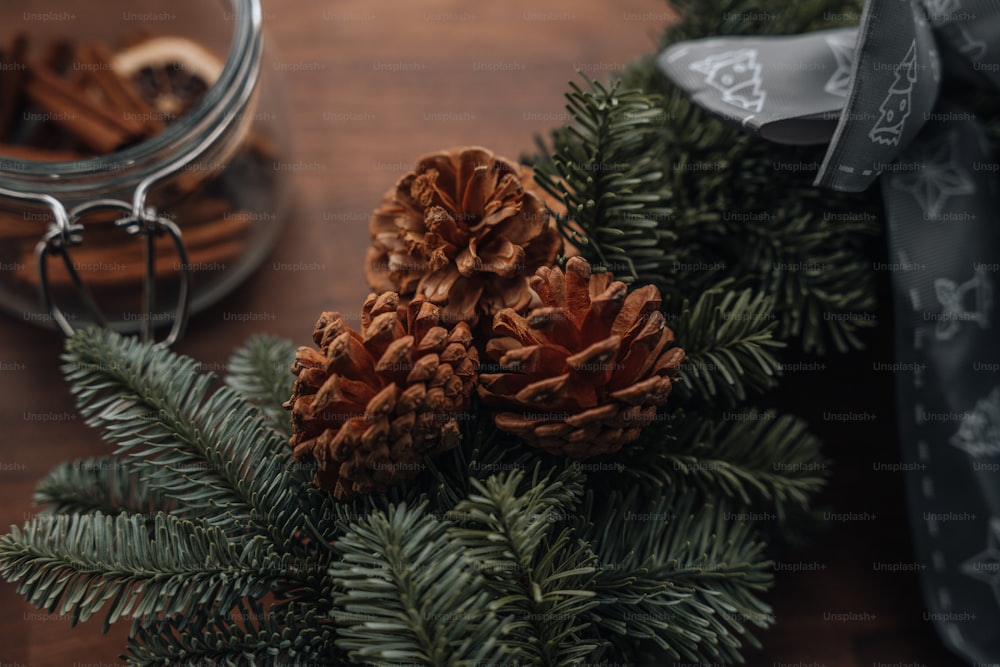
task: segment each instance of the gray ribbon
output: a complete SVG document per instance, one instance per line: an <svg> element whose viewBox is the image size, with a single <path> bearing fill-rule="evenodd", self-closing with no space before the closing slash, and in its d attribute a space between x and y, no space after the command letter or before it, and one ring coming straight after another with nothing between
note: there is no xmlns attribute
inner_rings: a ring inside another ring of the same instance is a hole
<svg viewBox="0 0 1000 667"><path fill-rule="evenodd" d="M942 82L1000 88L1000 0L868 0L858 29L838 29L785 37L725 37L677 43L663 52L657 61L662 71L704 108L772 141L795 144L830 143L815 184L841 191L862 191L879 179L885 203L895 312L897 409L911 519L927 608L944 642L968 661L979 664L1000 662L1000 344L995 327L996 276L1000 268L1000 204L997 163L989 152L985 135L970 111L946 103L938 96Z"/></svg>

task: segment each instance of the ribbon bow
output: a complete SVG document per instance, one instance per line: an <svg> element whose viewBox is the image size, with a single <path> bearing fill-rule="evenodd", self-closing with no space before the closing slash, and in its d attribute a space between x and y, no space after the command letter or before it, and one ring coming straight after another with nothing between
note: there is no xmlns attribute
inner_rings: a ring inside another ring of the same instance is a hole
<svg viewBox="0 0 1000 667"><path fill-rule="evenodd" d="M790 144L830 143L814 183L834 190L859 192L879 180L885 204L891 262L895 317L897 412L916 553L927 567L921 572L925 600L942 639L956 652L978 665L1000 661L1000 341L994 328L994 285L1000 266L1000 208L994 176L1000 168L990 157L986 137L974 114L945 100L942 85L978 86L995 93L1000 87L1000 0L868 0L858 28L834 29L796 36L711 38L674 44L659 56L658 67L702 107L770 140Z"/></svg>

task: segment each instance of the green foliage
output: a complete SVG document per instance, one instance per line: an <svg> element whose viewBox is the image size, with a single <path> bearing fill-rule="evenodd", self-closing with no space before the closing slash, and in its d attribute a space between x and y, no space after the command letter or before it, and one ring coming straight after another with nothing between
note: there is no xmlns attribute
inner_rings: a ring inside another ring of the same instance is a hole
<svg viewBox="0 0 1000 667"><path fill-rule="evenodd" d="M296 350L294 345L288 340L262 334L253 336L231 356L227 368L226 384L260 407L268 421L277 430L290 435L290 416L281 405L291 396L294 377L291 370Z"/></svg>
<svg viewBox="0 0 1000 667"><path fill-rule="evenodd" d="M717 508L771 502L775 508L807 501L816 484L769 473L761 461L769 455L794 462L807 459L807 435L795 427L746 432L694 427L695 420L671 420L655 448L653 437L636 444L609 475L605 466L562 462L497 431L484 405L465 421L461 447L429 464L426 475L388 494L340 504L313 490L306 472L290 466L290 450L262 415L279 401L279 392L259 393L259 407L226 386L209 394L211 380L197 373L192 360L110 333L84 330L68 341L65 368L85 416L119 446L120 455L59 465L40 485L36 500L52 505L39 517L0 539L0 570L31 602L82 620L107 607L107 622L134 617L127 658L135 665L216 664L516 664L569 665L639 655L736 661L741 645L755 645L746 624L766 625L770 617L758 594L769 585L765 559L752 533L760 521L735 524L719 519ZM258 342L257 359L274 358L288 344L276 339ZM652 511L677 517L667 521L631 521L635 514ZM637 478L644 491L622 496L616 491ZM174 460L210 462L193 474ZM693 512L692 497L720 500ZM699 474L697 462L711 461L716 476ZM209 507L229 508L223 520L205 515ZM762 304L732 296L740 308L760 308Z"/></svg>
<svg viewBox="0 0 1000 667"><path fill-rule="evenodd" d="M599 270L611 270L623 281L661 284L670 274L674 257L669 250L674 237L661 222L672 214L667 204L669 197L655 156L645 152L644 146L652 141L663 118L656 100L635 91L621 91L617 83L608 87L588 79L586 91L573 82L567 97L576 124L554 134L555 155L536 164L536 180L540 187L562 200L568 211L556 219L564 236Z"/></svg>
<svg viewBox="0 0 1000 667"><path fill-rule="evenodd" d="M290 605L265 610L253 600L239 603L234 611L226 616L203 617L182 628L171 618L150 628L139 627L129 642L128 660L130 664L145 667L183 666L202 667L206 665L286 667L290 665L350 664L339 660L333 651L334 629L331 621L313 609Z"/></svg>
<svg viewBox="0 0 1000 667"><path fill-rule="evenodd" d="M432 482L425 485L427 494L441 511L451 511L474 490L473 484L476 480L484 481L495 474L519 470L532 470L541 465L555 474L567 467L567 461L551 456L540 450L523 446L518 438L494 428L491 411L474 396L469 418L462 422L462 440L467 446L457 447L435 460L428 460L426 464L432 477Z"/></svg>
<svg viewBox="0 0 1000 667"><path fill-rule="evenodd" d="M641 502L642 496L634 488L625 496L615 494L593 512L592 524L582 533L594 546L600 564L593 588L601 602L594 611L595 623L611 635L612 641L623 654L634 657L638 652L656 656L658 664L668 664L669 659L681 659L702 664L741 662L740 649L743 643L760 646L745 626L765 627L774 622L769 607L756 596L771 585L770 563L763 559L763 545L753 539L753 522L738 519L725 504L718 506L703 503L698 495L690 492L679 496L670 488L649 503ZM639 508L622 513L620 507Z"/></svg>
<svg viewBox="0 0 1000 667"><path fill-rule="evenodd" d="M0 574L9 581L19 583L18 591L30 602L56 613L71 615L72 622L85 621L107 604L105 627L123 617L142 619L160 615L193 614L192 607L207 615L230 609L240 597L264 595L271 580L280 572L257 538L239 547L231 542L222 530L206 525L199 525L159 513L149 531L144 516L121 514L115 517L98 514L42 515L0 539Z"/></svg>
<svg viewBox="0 0 1000 667"><path fill-rule="evenodd" d="M98 513L113 515L123 512L151 515L161 511L169 512L176 509L176 503L159 490L146 484L140 476L142 462L121 460L115 457L104 456L59 463L38 483L34 499L36 505L46 505L44 513L70 514L75 513L85 514Z"/></svg>
<svg viewBox="0 0 1000 667"><path fill-rule="evenodd" d="M287 447L284 437L266 423L260 410L227 386L209 394L214 375L198 373L196 361L109 332L90 329L68 339L63 370L72 385L78 406L90 426L103 428L106 440L118 445L117 453L142 462L143 480L176 501L186 517L199 518L234 533L249 530L280 543L301 543L303 531L318 534L313 521L325 513L310 501L306 473L289 468L278 454Z"/></svg>
<svg viewBox="0 0 1000 667"><path fill-rule="evenodd" d="M771 337L776 325L771 302L763 293L749 289L738 292L716 289L701 293L693 307L685 301L675 327L676 339L682 343L686 356L681 373L682 381L678 385L678 393L684 398L694 398L708 405L716 404L733 405L743 402L751 395L775 387L779 364L771 351L784 345Z"/></svg>
<svg viewBox="0 0 1000 667"><path fill-rule="evenodd" d="M827 463L821 453L819 440L809 431L805 422L795 417L751 408L724 411L719 419L707 419L703 413L678 410L669 419L646 431L626 455L628 477L653 487L690 488L700 490L707 498L724 497L740 511L756 512L783 525L789 516L807 509L811 500L823 487L827 474Z"/></svg>
<svg viewBox="0 0 1000 667"><path fill-rule="evenodd" d="M597 604L592 586L594 570L587 549L577 544L570 529L555 529L573 515L582 491L581 476L567 471L554 480L542 476L537 467L529 488L520 493L524 475L520 470L500 474L483 481L473 480L474 493L455 507L454 514L464 525L450 531L485 575L487 584L497 597L498 610L530 625L533 640L519 646L529 658L528 664L551 666L577 665L598 649L598 644L583 634L588 619L586 613Z"/></svg>
<svg viewBox="0 0 1000 667"><path fill-rule="evenodd" d="M336 596L334 616L340 629L338 644L357 663L374 665L400 663L427 666L501 664L516 658L518 654L500 641L510 630L512 619L496 614L492 598L460 544L448 538L447 525L428 512L425 504L411 509L404 503L376 512L352 524L335 546L340 559L334 562L329 573L343 591Z"/></svg>

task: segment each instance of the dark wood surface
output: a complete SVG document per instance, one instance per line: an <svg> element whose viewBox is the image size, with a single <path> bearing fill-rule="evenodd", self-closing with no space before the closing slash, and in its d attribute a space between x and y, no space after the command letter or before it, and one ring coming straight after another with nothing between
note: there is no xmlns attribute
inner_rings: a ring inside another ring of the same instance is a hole
<svg viewBox="0 0 1000 667"><path fill-rule="evenodd" d="M225 301L196 316L178 349L215 368L222 368L232 348L251 334L265 330L306 343L316 316L321 310L356 310L367 292L362 273L368 215L382 194L421 153L459 145L480 144L513 158L532 147L533 136L562 121L565 85L578 67L603 78L631 59L652 49L668 15L661 0L466 3L457 1L265 0L266 21L278 66L269 74L280 83L298 162L309 166L295 176L298 206L275 250L259 271ZM840 511L873 512L875 521L834 523L811 546L782 554L782 562L816 563L817 571L777 574L777 588L766 597L775 606L776 628L759 634L765 649L748 653L749 663L757 667L802 664L830 667L869 667L880 662L940 666L961 664L944 652L924 614L916 575L877 573L872 563L913 561L903 506L901 478L873 471L872 462L892 460L896 451L891 414L881 412L876 424L823 428L820 404L808 405L836 465L830 489L823 500ZM0 372L0 465L0 525L20 524L32 514L31 495L35 482L58 460L106 453L109 449L80 420L57 369L61 338L14 318L0 323L0 362L18 362L24 369ZM72 630L68 621L28 607L6 583L0 585L0 663L49 667L122 664L117 658L126 640L123 626L102 637L98 620ZM810 382L838 383L855 404L891 391L888 377L857 391L850 361L833 358L830 373L798 380L802 396L811 395ZM839 612L869 613L870 621L832 622L826 617ZM265 322L235 322L227 313L260 313ZM289 272L282 264L314 264L318 270ZM441 113L463 116L469 120L435 121Z"/></svg>

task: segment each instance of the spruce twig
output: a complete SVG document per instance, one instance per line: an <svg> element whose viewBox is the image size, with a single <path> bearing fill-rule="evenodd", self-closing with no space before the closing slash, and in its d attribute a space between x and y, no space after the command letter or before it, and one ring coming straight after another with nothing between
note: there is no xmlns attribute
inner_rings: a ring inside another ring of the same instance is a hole
<svg viewBox="0 0 1000 667"><path fill-rule="evenodd" d="M756 596L771 586L770 564L763 557L763 544L753 539L754 522L741 520L724 506L706 504L694 493L677 496L670 488L652 502L642 502L642 496L634 489L624 497L615 495L591 511L592 523L581 531L591 542L601 565L593 587L602 603L593 611L595 623L611 634L613 644L626 656L642 651L654 654L662 665L679 658L701 664L742 662L740 649L743 642L759 647L759 642L747 631L747 626L767 627L773 620L769 607ZM633 512L621 513L620 507L636 508Z"/></svg>
<svg viewBox="0 0 1000 667"><path fill-rule="evenodd" d="M306 484L307 473L288 466L285 439L266 423L260 411L235 391L225 387L209 394L214 375L198 373L196 361L107 331L87 329L68 339L63 368L87 424L104 429L105 439L118 445L117 454L143 461L144 480L184 506L185 511L205 518L207 522L237 533L249 528L278 543L299 544L304 535L321 536L315 523L329 516L328 499Z"/></svg>
<svg viewBox="0 0 1000 667"><path fill-rule="evenodd" d="M282 405L291 396L294 378L291 368L297 350L291 341L268 335L254 335L231 355L227 367L226 384L260 407L270 425L285 435L290 435L290 416Z"/></svg>
<svg viewBox="0 0 1000 667"><path fill-rule="evenodd" d="M432 667L455 665L502 664L518 660L519 651L502 640L511 629L511 620L495 614L490 594L460 545L449 538L445 523L426 513L426 504L410 509L404 502L384 512L377 511L354 523L335 546L341 559L333 563L330 574L344 591L337 595L334 616L340 631L339 648L349 652L354 662L377 665L402 663Z"/></svg>
<svg viewBox="0 0 1000 667"><path fill-rule="evenodd" d="M815 495L822 489L828 475L828 462L821 456L820 441L809 431L805 422L793 416L744 407L723 412L716 419L707 419L704 413L678 411L672 419L647 430L636 444L622 458L627 479L657 488L693 488L701 491L706 498L725 497L735 507L743 511L760 513L762 517L772 517L782 526L790 514L806 511Z"/></svg>
<svg viewBox="0 0 1000 667"><path fill-rule="evenodd" d="M521 647L530 657L530 663L550 667L576 665L599 649L599 644L583 635L589 610L597 604L592 587L594 569L588 558L588 550L573 539L572 531L558 529L573 513L582 491L580 474L567 470L553 480L536 469L530 483L525 484L525 473L519 470L494 475L483 482L472 480L474 492L454 509L453 517L465 524L450 531L485 575L487 584L498 598L497 605L503 613L525 622L530 629Z"/></svg>
<svg viewBox="0 0 1000 667"><path fill-rule="evenodd" d="M52 612L71 615L71 622L85 621L108 604L104 628L124 617L143 619L164 615L190 619L229 611L241 597L264 595L282 572L263 538L256 538L237 547L220 529L158 513L150 530L145 517L122 514L115 517L96 514L38 516L0 539L0 574L9 581L19 583L18 590L32 603Z"/></svg>
<svg viewBox="0 0 1000 667"><path fill-rule="evenodd" d="M286 667L290 665L346 665L350 662L336 651L334 626L321 610L296 604L273 606L265 611L260 604L252 600L238 602L234 611L224 617L202 618L185 626L170 618L149 627L139 627L129 641L127 659L130 665L141 667L165 667L169 666L202 667L206 665L245 665L265 667Z"/></svg>
<svg viewBox="0 0 1000 667"><path fill-rule="evenodd" d="M675 237L662 222L673 213L667 204L670 194L663 183L663 175L655 158L645 152L662 120L657 99L634 91L624 91L615 83L609 87L585 77L585 89L571 81L567 108L575 123L557 132L553 136L554 151L536 164L536 180L539 186L562 201L567 211L556 220L566 240L578 248L597 270L611 270L621 281L665 285L674 258L669 248Z"/></svg>
<svg viewBox="0 0 1000 667"><path fill-rule="evenodd" d="M142 463L109 456L104 456L58 463L38 484L34 496L34 504L46 506L43 513L66 514L87 514L100 513L114 515L123 512L151 517L158 512L172 513L178 510L177 504L159 490L148 485L142 478Z"/></svg>
<svg viewBox="0 0 1000 667"><path fill-rule="evenodd" d="M681 370L682 383L678 383L678 395L687 399L696 399L707 405L720 404L735 405L746 400L749 395L763 392L776 386L779 364L772 351L785 345L772 337L777 324L772 308L772 301L762 293L749 289L738 292L716 289L702 293L693 306L686 302L675 326L675 335L687 354Z"/></svg>

